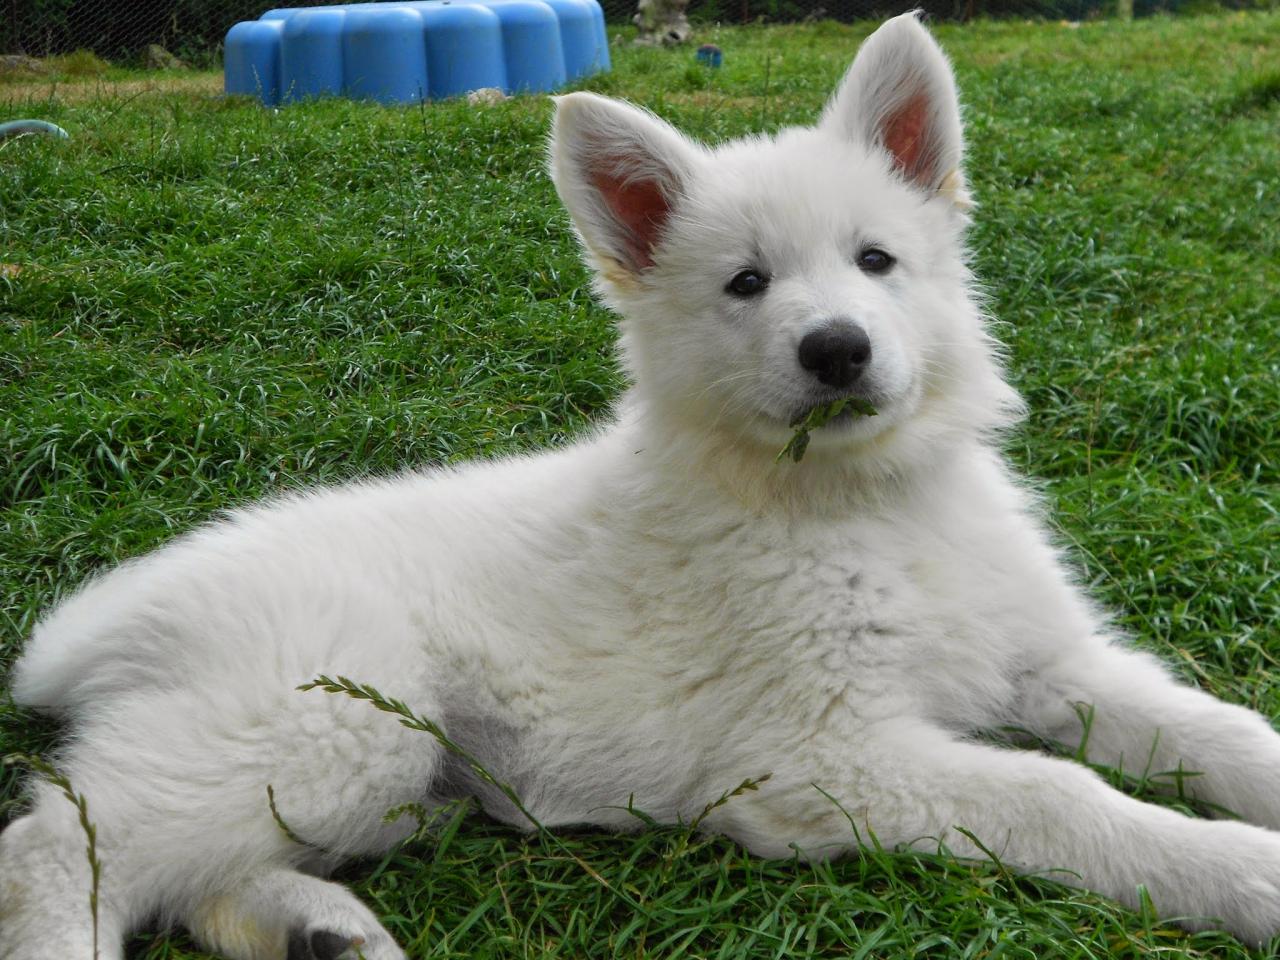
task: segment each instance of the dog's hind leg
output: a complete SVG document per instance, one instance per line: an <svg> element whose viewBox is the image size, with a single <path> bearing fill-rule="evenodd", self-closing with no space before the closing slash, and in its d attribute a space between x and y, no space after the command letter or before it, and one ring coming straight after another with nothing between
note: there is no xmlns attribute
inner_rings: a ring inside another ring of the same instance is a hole
<svg viewBox="0 0 1280 960"><path fill-rule="evenodd" d="M95 911L92 906L93 878L87 851L88 843L75 807L55 788L46 784L37 787L34 810L10 824L0 836L0 960L89 960L96 955L99 960L119 960L123 956L121 942L128 919L128 905L113 896L99 896Z"/></svg>
<svg viewBox="0 0 1280 960"><path fill-rule="evenodd" d="M412 828L410 823L382 819L387 810L411 801L429 803L443 750L430 736L407 729L394 717L344 696L297 692L294 680L255 685L208 682L217 694L192 689L150 690L103 705L81 719L57 766L87 799L102 864L98 960L118 960L122 936L149 919L191 925L202 940L239 960L331 960L356 947L370 960L399 960L401 955L368 910L341 888L295 871L301 864L383 851ZM55 790L42 783L33 812L0 834L0 960L92 960L93 928L89 911L91 876L76 808ZM271 811L268 787L273 790L283 828ZM414 705L431 715L429 694ZM405 681L410 692L426 689Z"/></svg>
<svg viewBox="0 0 1280 960"><path fill-rule="evenodd" d="M0 834L0 960L116 960L121 960L123 933L146 917L164 895L134 881L146 876L145 866L121 857L119 850L110 850L102 870L96 917L91 907L92 874L87 853L87 840L75 808L56 792L42 789L35 810ZM257 873L224 891L186 895L192 906L173 905L166 912L181 921L208 950L235 960L403 960L404 955L368 908L345 888L287 867L262 867Z"/></svg>
<svg viewBox="0 0 1280 960"><path fill-rule="evenodd" d="M267 869L230 892L208 895L183 920L192 935L209 950L235 960L368 960L403 960L404 954L368 908L344 887L289 869Z"/></svg>

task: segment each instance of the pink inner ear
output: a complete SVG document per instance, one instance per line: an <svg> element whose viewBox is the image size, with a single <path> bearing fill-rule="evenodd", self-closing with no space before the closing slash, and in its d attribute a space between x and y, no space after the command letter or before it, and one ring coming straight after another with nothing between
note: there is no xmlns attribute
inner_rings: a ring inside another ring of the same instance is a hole
<svg viewBox="0 0 1280 960"><path fill-rule="evenodd" d="M922 168L928 159L925 155L927 146L926 127L928 116L928 100L922 93L909 99L893 114L885 119L883 130L883 142L894 158L896 164L910 180L922 181L929 173Z"/></svg>
<svg viewBox="0 0 1280 960"><path fill-rule="evenodd" d="M653 265L652 252L670 212L670 207L658 184L650 180L624 181L601 174L592 176L593 183L624 230L622 239L635 266L641 270Z"/></svg>

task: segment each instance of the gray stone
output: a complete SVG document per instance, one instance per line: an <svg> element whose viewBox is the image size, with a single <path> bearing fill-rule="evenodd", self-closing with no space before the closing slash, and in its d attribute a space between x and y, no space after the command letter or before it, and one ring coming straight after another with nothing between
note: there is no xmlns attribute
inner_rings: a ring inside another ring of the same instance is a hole
<svg viewBox="0 0 1280 960"><path fill-rule="evenodd" d="M6 75L24 73L42 74L48 71L45 65L38 59L21 54L11 54L7 55L0 55L0 75Z"/></svg>
<svg viewBox="0 0 1280 960"><path fill-rule="evenodd" d="M171 69L184 69L187 65L180 59L172 54L159 44L149 44L145 51L143 59L144 66L148 69L164 70Z"/></svg>

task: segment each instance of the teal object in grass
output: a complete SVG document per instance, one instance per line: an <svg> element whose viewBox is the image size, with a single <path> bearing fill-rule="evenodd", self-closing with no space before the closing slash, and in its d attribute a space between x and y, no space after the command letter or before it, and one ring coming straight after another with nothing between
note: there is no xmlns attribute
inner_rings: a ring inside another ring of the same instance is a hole
<svg viewBox="0 0 1280 960"><path fill-rule="evenodd" d="M30 134L40 134L69 140L69 134L62 128L47 121L32 119L24 119L0 123L0 140Z"/></svg>
<svg viewBox="0 0 1280 960"><path fill-rule="evenodd" d="M713 68L718 68L722 65L723 55L722 50L717 45L711 44L704 44L697 49L695 56L697 61Z"/></svg>
<svg viewBox="0 0 1280 960"><path fill-rule="evenodd" d="M227 34L224 51L226 93L257 96L266 106L325 96L345 96L398 104L454 96L483 88L498 88L507 93L546 92L611 67L603 13L597 0L409 0L403 3L383 2L270 9L257 20L235 24Z"/></svg>

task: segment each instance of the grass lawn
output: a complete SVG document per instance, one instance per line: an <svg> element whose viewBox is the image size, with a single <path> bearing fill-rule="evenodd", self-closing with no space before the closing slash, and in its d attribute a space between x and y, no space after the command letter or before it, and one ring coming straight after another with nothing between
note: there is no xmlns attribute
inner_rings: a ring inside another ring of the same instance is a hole
<svg viewBox="0 0 1280 960"><path fill-rule="evenodd" d="M151 548L224 508L280 488L553 444L582 430L619 390L609 315L592 301L567 221L541 168L550 101L536 96L475 108L455 102L396 110L335 101L273 111L212 95L210 76L157 82L116 72L91 79L0 84L0 120L42 116L71 131L68 145L32 137L0 143L0 585L0 664L13 659L38 613L95 570ZM1280 97L1280 12L1081 25L994 23L939 27L968 105L971 174L980 204L971 240L1030 417L1009 450L1040 481L1083 578L1139 644L1157 651L1191 682L1275 717L1280 708ZM527 838L461 810L448 812L402 848L344 871L414 957L1258 957L1222 933L1187 934L1088 894L941 857L877 852L820 867L752 859L725 841L662 828L623 838L582 832ZM812 119L871 24L706 30L726 51L721 71L696 68L691 52L614 48L616 71L585 86L636 100L709 140ZM0 754L49 750L58 730L0 698ZM137 957L199 958L182 935L139 937ZM20 809L19 776L0 771L0 823Z"/></svg>

